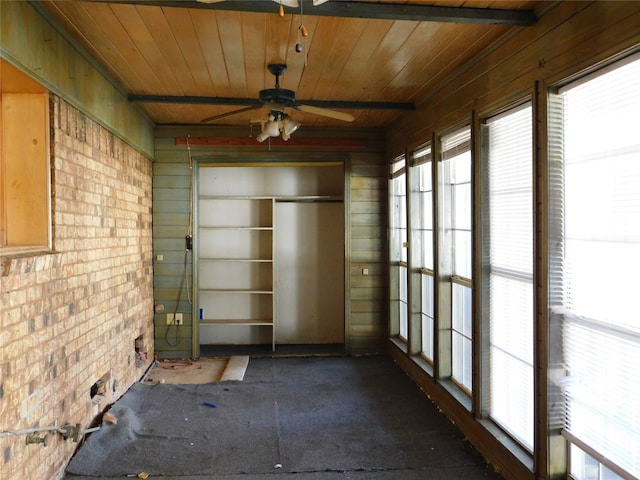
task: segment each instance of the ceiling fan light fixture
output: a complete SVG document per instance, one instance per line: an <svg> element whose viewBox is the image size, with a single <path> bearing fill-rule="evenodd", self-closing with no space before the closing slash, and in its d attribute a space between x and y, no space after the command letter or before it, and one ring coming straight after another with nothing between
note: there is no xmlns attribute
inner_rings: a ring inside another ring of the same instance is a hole
<svg viewBox="0 0 640 480"><path fill-rule="evenodd" d="M301 123L294 120L289 115L279 112L275 116L273 113L269 114L268 121L264 123L261 133L256 138L258 142L262 142L268 138L281 136L284 141L288 141L292 133L294 133L301 125Z"/></svg>
<svg viewBox="0 0 640 480"><path fill-rule="evenodd" d="M268 121L264 125L260 134L256 138L258 142L262 142L269 137L276 137L280 135L280 121L271 114L268 117Z"/></svg>
<svg viewBox="0 0 640 480"><path fill-rule="evenodd" d="M295 132L301 125L301 123L295 120L288 115L284 115L282 122L282 137L285 141L289 139L291 134Z"/></svg>

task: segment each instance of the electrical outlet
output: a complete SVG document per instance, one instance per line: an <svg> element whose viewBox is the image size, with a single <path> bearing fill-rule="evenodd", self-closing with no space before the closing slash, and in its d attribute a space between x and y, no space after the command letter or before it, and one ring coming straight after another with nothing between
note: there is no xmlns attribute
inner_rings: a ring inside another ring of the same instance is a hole
<svg viewBox="0 0 640 480"><path fill-rule="evenodd" d="M167 313L167 319L166 317L167 325L182 325L183 323L183 314L181 313L176 313L175 315L172 313Z"/></svg>

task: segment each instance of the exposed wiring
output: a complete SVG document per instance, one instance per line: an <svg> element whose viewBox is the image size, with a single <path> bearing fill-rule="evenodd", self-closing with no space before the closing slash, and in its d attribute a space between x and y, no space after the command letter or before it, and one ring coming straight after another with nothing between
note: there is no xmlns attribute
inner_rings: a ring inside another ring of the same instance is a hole
<svg viewBox="0 0 640 480"><path fill-rule="evenodd" d="M177 347L179 343L179 329L180 325L174 320L178 312L183 290L186 283L186 292L189 305L192 305L191 291L191 287L189 283L189 276L188 265L189 255L192 251L193 227L193 161L191 153L191 149L189 141L190 135L187 135L186 142L188 155L190 176L189 191L189 211L188 224L184 257L183 274L181 277L178 293L173 314L174 322L167 325L164 337L166 344L172 347ZM168 340L172 324L175 328L173 341Z"/></svg>
<svg viewBox="0 0 640 480"><path fill-rule="evenodd" d="M187 135L186 141L189 163L190 178L189 195L189 204L190 202L188 225L188 230L187 234L192 236L193 232L192 230L193 226L193 162L191 153L191 149L189 141L190 135Z"/></svg>
<svg viewBox="0 0 640 480"><path fill-rule="evenodd" d="M187 135L186 141L188 154L189 164L190 181L189 186L189 210L188 225L187 236L193 239L193 167L193 162L189 140L190 135ZM186 281L187 296L190 306L192 303L190 288L189 281L187 274L186 258L185 263L184 273ZM191 242L191 248L188 248L185 250L192 253L192 239Z"/></svg>
<svg viewBox="0 0 640 480"><path fill-rule="evenodd" d="M189 360L175 360L165 359L162 363L162 369L171 369L173 370L178 369L182 369L190 367L193 365L193 362Z"/></svg>
<svg viewBox="0 0 640 480"><path fill-rule="evenodd" d="M182 292L184 288L185 282L186 277L187 279L188 256L189 250L185 249L184 258L184 275L182 275L178 291L178 295L175 306L173 314L174 321L172 324L168 324L165 333L164 339L167 344L172 347L176 347L179 342L178 336L180 324L176 323L175 318L179 308L179 304L182 297ZM169 333L172 325L176 326L175 327L174 343L169 341ZM191 303L191 300L188 301Z"/></svg>

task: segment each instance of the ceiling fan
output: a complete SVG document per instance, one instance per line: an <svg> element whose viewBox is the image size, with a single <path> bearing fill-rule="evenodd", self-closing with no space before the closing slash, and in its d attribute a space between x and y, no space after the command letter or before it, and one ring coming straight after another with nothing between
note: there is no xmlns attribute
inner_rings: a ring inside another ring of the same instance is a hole
<svg viewBox="0 0 640 480"><path fill-rule="evenodd" d="M201 123L207 123L233 115L264 107L270 110L267 123L263 125L263 130L257 139L261 142L269 136L277 136L282 134L283 139L288 140L290 134L298 128L300 124L284 113L286 107L304 112L350 122L354 120L353 115L346 113L319 107L297 103L294 90L280 88L279 79L287 69L286 64L268 64L268 71L275 76L275 87L261 90L255 105L201 119Z"/></svg>

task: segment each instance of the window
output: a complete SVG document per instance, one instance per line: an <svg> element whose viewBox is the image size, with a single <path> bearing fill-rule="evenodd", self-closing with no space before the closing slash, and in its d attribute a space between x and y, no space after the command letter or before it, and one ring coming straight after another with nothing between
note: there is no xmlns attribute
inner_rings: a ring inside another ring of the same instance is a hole
<svg viewBox="0 0 640 480"><path fill-rule="evenodd" d="M533 426L534 404L533 381L534 314L533 261L533 212L532 107L529 103L487 120L483 128L483 148L486 165L484 172L486 184L483 212L485 229L483 233L483 252L487 263L483 280L483 290L487 291L488 304L483 307L488 324L489 349L487 357L489 364L489 417L529 450L533 452Z"/></svg>
<svg viewBox="0 0 640 480"><path fill-rule="evenodd" d="M549 242L559 247L550 253L551 292L560 292L550 299L552 313L562 324L562 353L567 376L562 380L566 401L566 414L563 434L571 443L571 475L580 480L640 477L640 316L636 299L640 288L640 141L637 120L640 116L640 60L637 56L562 88L553 99L550 128L562 135L552 135L556 142L550 145L550 190L565 201L554 209L550 221L555 227Z"/></svg>
<svg viewBox="0 0 640 480"><path fill-rule="evenodd" d="M449 268L451 288L451 353L452 357L451 378L466 391L472 392L472 313L471 309L472 293L471 287L472 263L472 225L470 128L467 127L442 138L440 176L442 187L443 226L445 238L443 246L448 250L442 254L447 257L445 263Z"/></svg>
<svg viewBox="0 0 640 480"><path fill-rule="evenodd" d="M42 87L38 85L5 61L0 60L0 66L2 70L0 106L0 253L4 254L46 250L51 247L51 227L49 148L49 97Z"/></svg>
<svg viewBox="0 0 640 480"><path fill-rule="evenodd" d="M412 155L412 168L416 169L416 177L415 194L417 198L417 212L413 235L417 238L413 243L416 249L415 256L415 266L420 270L420 308L421 330L421 356L429 362L433 362L434 356L434 264L433 241L433 197L432 174L432 153L430 144L426 144L415 151Z"/></svg>
<svg viewBox="0 0 640 480"><path fill-rule="evenodd" d="M390 177L390 228L391 296L391 334L406 342L408 337L408 293L407 270L407 207L406 184L406 172L405 157L401 156L393 162Z"/></svg>

